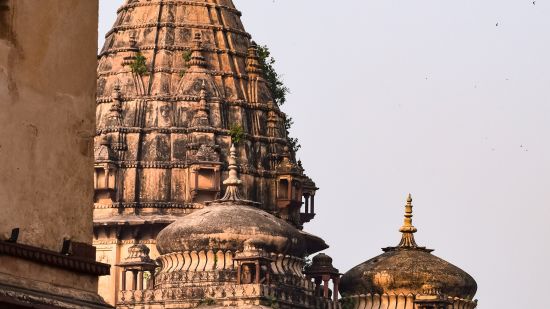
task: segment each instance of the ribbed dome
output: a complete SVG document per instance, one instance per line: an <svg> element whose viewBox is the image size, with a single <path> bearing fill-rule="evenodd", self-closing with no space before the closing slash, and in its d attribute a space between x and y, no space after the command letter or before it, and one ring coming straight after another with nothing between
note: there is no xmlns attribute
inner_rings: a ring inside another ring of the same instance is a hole
<svg viewBox="0 0 550 309"><path fill-rule="evenodd" d="M180 219L161 231L157 238L157 249L161 255L177 252L209 250L220 250L243 251L246 245L269 252L288 254L295 256L304 256L306 249L305 241L300 231L288 223L260 209L250 206L242 205L237 203L232 203L215 204L194 212Z"/></svg>
<svg viewBox="0 0 550 309"><path fill-rule="evenodd" d="M418 249L398 249L393 251L389 251L365 262L348 271L341 279L341 292L346 295L372 294L377 293L381 295L385 293L408 294L418 295L434 290L446 295L466 299L472 299L477 290L477 284L471 276L457 267L431 254L428 250Z"/></svg>
<svg viewBox="0 0 550 309"><path fill-rule="evenodd" d="M447 297L458 298L469 300L473 298L477 290L477 284L471 276L459 268L430 253L433 251L417 245L414 238L414 234L417 230L412 224L412 199L410 195L407 201L404 225L399 229L402 233L402 238L399 246L386 248L384 253L357 266L345 273L341 280L341 292L347 296L366 294L411 294L415 295L424 294L441 294Z"/></svg>

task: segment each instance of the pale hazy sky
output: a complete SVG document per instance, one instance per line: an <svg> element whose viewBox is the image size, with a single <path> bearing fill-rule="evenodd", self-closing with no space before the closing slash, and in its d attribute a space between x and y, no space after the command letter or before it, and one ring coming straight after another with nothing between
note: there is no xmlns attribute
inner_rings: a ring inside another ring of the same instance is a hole
<svg viewBox="0 0 550 309"><path fill-rule="evenodd" d="M292 91L283 109L296 120L292 134L299 138L303 147L299 154L308 173L320 187L316 201L317 217L305 230L323 237L332 247L327 251L342 272L380 253L380 248L397 244L406 194L413 193L417 243L436 249L434 253L467 271L478 281L480 308L493 309L518 308L549 309L545 299L550 287L550 112L550 1L514 0L352 0L234 0L247 30L259 44L267 44L278 61L277 68ZM112 26L120 0L101 0L100 37Z"/></svg>

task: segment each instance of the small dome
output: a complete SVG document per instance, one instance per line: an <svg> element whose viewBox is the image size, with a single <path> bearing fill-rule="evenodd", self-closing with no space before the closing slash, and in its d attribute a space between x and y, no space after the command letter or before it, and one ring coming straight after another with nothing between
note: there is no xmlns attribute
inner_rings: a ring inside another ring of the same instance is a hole
<svg viewBox="0 0 550 309"><path fill-rule="evenodd" d="M250 206L227 202L225 203L216 203L194 212L178 220L161 231L157 238L157 249L161 255L177 252L207 250L220 250L243 251L245 247L251 247L269 252L287 254L295 256L303 256L306 250L306 246L304 238L300 231L285 221L274 216L260 209Z"/></svg>
<svg viewBox="0 0 550 309"><path fill-rule="evenodd" d="M323 274L329 274L340 275L338 269L334 268L333 264L333 259L329 256L324 253L321 253L313 257L311 265L307 267L305 273L313 276Z"/></svg>
<svg viewBox="0 0 550 309"><path fill-rule="evenodd" d="M417 245L414 239L414 234L417 230L412 224L412 199L409 195L406 207L405 221L400 230L403 234L401 242L398 246L384 249L384 253L361 264L348 271L341 279L340 291L347 296L366 294L411 294L415 295L428 294L442 294L448 297L472 300L477 290L477 284L471 276L459 268L430 253L433 251Z"/></svg>
<svg viewBox="0 0 550 309"><path fill-rule="evenodd" d="M217 251L222 250L241 251L253 249L263 250L268 253L287 254L300 257L305 255L307 247L304 235L297 229L285 221L256 207L258 203L242 200L239 195L239 186L243 183L238 178L235 146L231 145L229 161L229 177L223 182L227 187L224 197L217 201L205 203L209 206L181 218L161 231L157 237L157 249L161 255L179 252L209 250Z"/></svg>

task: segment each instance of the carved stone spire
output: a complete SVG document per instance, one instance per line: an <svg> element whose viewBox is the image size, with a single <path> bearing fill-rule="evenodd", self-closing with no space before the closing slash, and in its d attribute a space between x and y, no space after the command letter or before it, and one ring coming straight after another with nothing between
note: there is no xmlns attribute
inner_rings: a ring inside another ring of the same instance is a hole
<svg viewBox="0 0 550 309"><path fill-rule="evenodd" d="M205 58L202 53L202 37L201 33L197 32L194 37L192 44L191 57L189 64L192 67L196 67L205 68L207 67L207 63Z"/></svg>
<svg viewBox="0 0 550 309"><path fill-rule="evenodd" d="M108 126L112 127L117 126L121 126L122 124L122 117L121 94L121 89L119 81L117 81L114 86L114 90L112 96L112 102L113 102L109 110L108 122Z"/></svg>
<svg viewBox="0 0 550 309"><path fill-rule="evenodd" d="M251 76L261 76L262 70L262 68L260 64L259 59L257 44L253 41L251 41L251 43L248 49L247 64L247 73Z"/></svg>
<svg viewBox="0 0 550 309"><path fill-rule="evenodd" d="M200 91L199 96L199 102L198 109L192 120L192 127L210 127L210 123L208 110L207 99L207 93L205 81L203 80Z"/></svg>
<svg viewBox="0 0 550 309"><path fill-rule="evenodd" d="M239 192L239 188L242 182L238 177L238 169L237 162L236 149L233 143L230 150L229 165L229 175L227 179L222 183L227 186L225 194L220 201L242 201Z"/></svg>
<svg viewBox="0 0 550 309"><path fill-rule="evenodd" d="M412 224L413 211L412 198L411 194L409 194L407 199L407 203L405 206L404 224L399 230L402 234L402 238L399 247L404 248L417 248L418 246L415 241L414 234L418 231Z"/></svg>
<svg viewBox="0 0 550 309"><path fill-rule="evenodd" d="M276 170L278 174L300 175L302 175L304 170L300 168L300 166L293 162L292 158L291 157L290 150L288 146L284 146L283 152L281 156L281 161L278 165Z"/></svg>

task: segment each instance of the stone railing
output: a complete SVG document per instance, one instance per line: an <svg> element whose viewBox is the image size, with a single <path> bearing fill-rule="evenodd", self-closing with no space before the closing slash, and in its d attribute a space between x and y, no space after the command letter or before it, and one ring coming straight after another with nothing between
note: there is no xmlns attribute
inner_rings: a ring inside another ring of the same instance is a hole
<svg viewBox="0 0 550 309"><path fill-rule="evenodd" d="M408 309L414 309L418 307L415 304L416 295L410 294L406 295L402 294L365 294L367 295L362 295L347 297L341 301L346 304L346 308L353 309ZM452 304L447 305L447 309L473 309L477 307L477 302L458 298L450 298L446 299Z"/></svg>
<svg viewBox="0 0 550 309"><path fill-rule="evenodd" d="M138 306L160 304L179 304L193 307L207 300L214 300L219 304L226 306L234 305L238 303L255 304L272 302L276 302L300 308L323 309L340 309L339 304L327 299L316 297L306 291L297 288L287 287L261 285L261 284L222 284L217 286L211 285L202 287L198 286L188 287L161 288L153 290L129 290L119 292L119 305L132 307L133 306Z"/></svg>

